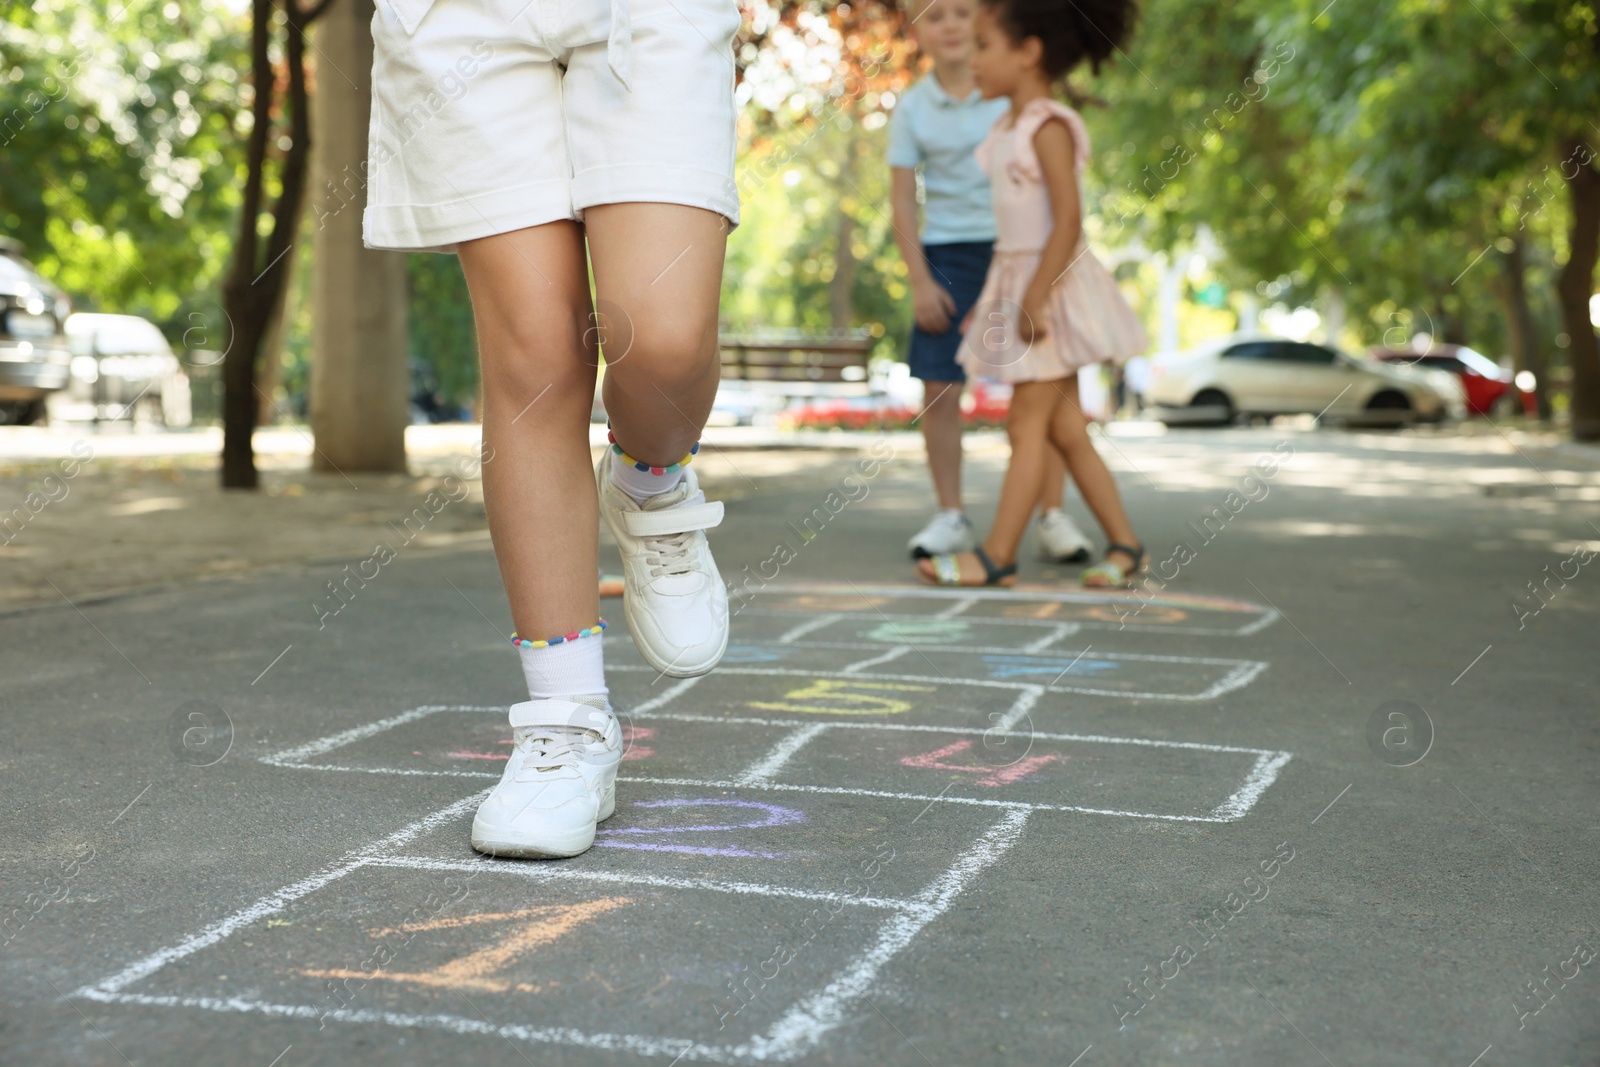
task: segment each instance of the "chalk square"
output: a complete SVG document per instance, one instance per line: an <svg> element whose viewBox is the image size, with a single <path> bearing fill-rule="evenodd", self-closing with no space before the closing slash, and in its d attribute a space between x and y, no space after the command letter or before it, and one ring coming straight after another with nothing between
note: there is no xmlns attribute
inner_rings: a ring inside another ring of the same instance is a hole
<svg viewBox="0 0 1600 1067"><path fill-rule="evenodd" d="M1045 732L899 730L827 730L797 751L774 778L774 783L822 781L844 788L897 790L909 794L937 795L949 802L963 800L1018 803L1078 810L1185 820L1222 820L1217 811L1248 779L1263 756L1258 750L1150 743L1135 739L1091 739Z"/></svg>
<svg viewBox="0 0 1600 1067"><path fill-rule="evenodd" d="M511 872L404 869L375 864L357 870L132 985L126 992L176 1003L217 1002L248 1006L273 1014L295 1014L325 1023L415 1020L449 1029L512 1025L559 1035L625 1035L661 1050L748 1040L830 975L894 910L865 904L763 897L733 900L725 893L670 887L531 880Z"/></svg>
<svg viewBox="0 0 1600 1067"><path fill-rule="evenodd" d="M994 807L930 804L928 800L818 792L805 788L734 787L625 778L619 780L616 813L598 829L594 848L576 860L542 864L482 857L470 848L471 811L431 828L395 852L400 860L475 865L539 879L592 881L603 885L716 883L735 896L791 893L853 895L890 899L906 898L949 866L960 843L978 837L998 817Z"/></svg>

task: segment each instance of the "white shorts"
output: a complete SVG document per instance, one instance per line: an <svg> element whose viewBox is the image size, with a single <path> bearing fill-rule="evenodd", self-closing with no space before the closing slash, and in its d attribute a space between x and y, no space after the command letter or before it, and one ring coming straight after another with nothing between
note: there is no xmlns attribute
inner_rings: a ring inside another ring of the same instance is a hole
<svg viewBox="0 0 1600 1067"><path fill-rule="evenodd" d="M590 205L627 202L675 203L716 211L737 226L733 39L741 25L736 0L379 0L373 26L375 44L364 238L370 248L452 252L457 242L565 219L579 219Z"/></svg>

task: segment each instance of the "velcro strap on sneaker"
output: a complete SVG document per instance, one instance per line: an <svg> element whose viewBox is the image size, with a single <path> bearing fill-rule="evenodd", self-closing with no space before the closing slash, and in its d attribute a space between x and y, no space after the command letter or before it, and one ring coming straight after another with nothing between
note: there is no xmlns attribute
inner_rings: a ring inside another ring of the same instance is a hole
<svg viewBox="0 0 1600 1067"><path fill-rule="evenodd" d="M709 529L720 524L724 515L723 502L715 501L706 503L652 511L624 511L621 516L623 527L630 536L642 538L658 537L697 530Z"/></svg>
<svg viewBox="0 0 1600 1067"><path fill-rule="evenodd" d="M515 729L530 727L564 727L588 730L603 734L612 713L582 703L553 698L520 702L512 705L509 713L510 725Z"/></svg>

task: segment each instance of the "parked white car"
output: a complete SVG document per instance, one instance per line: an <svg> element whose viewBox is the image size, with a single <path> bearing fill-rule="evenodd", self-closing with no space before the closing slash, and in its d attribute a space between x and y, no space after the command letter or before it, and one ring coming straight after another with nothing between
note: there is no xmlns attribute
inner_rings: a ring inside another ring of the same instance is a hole
<svg viewBox="0 0 1600 1067"><path fill-rule="evenodd" d="M1458 378L1446 372L1355 358L1324 345L1266 338L1221 343L1153 357L1147 400L1157 418L1169 424L1230 423L1239 415L1315 414L1330 420L1385 425L1464 418L1467 400Z"/></svg>
<svg viewBox="0 0 1600 1067"><path fill-rule="evenodd" d="M157 325L137 316L78 312L66 319L65 330L72 355L70 383L53 411L62 419L127 419L157 422L168 427L188 427L192 418L189 379Z"/></svg>

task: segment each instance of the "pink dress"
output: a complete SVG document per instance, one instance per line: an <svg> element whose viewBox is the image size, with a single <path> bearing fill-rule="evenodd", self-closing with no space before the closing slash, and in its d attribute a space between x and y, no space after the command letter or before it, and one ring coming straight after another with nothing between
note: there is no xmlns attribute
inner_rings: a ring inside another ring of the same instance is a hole
<svg viewBox="0 0 1600 1067"><path fill-rule="evenodd" d="M1080 177L1091 152L1087 132L1077 112L1051 99L1037 99L1024 106L1009 129L1001 117L975 152L979 163L990 178L997 229L996 253L956 358L969 375L997 378L1009 382L1048 380L1067 377L1086 365L1125 359L1148 349L1148 336L1107 269L1093 254L1082 237L1066 271L1053 285L1046 308L1045 336L1025 345L1018 339L1016 326L1024 297L1053 226L1049 194L1032 140L1045 121L1059 117L1072 133Z"/></svg>

